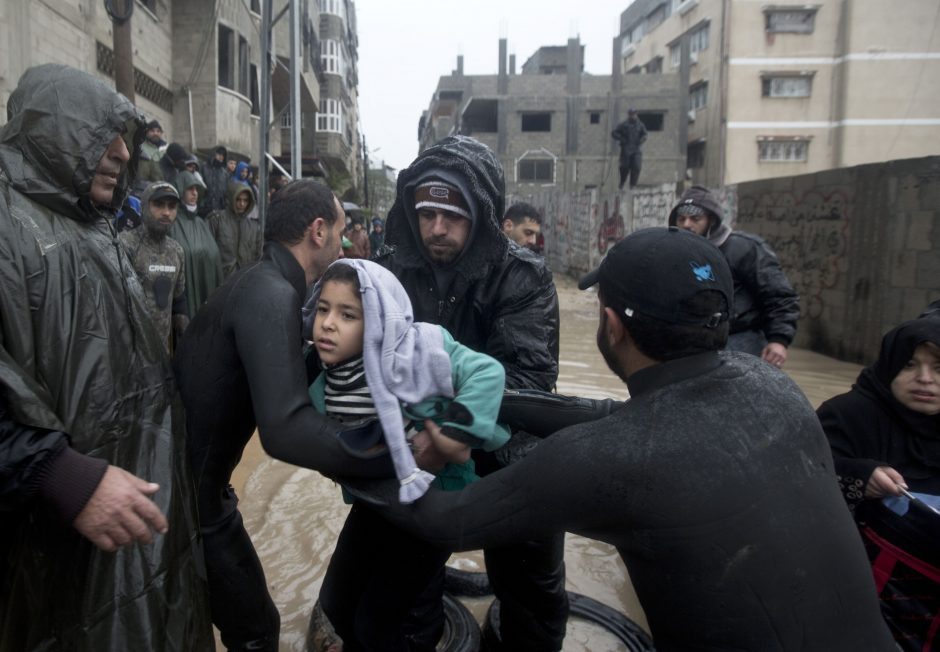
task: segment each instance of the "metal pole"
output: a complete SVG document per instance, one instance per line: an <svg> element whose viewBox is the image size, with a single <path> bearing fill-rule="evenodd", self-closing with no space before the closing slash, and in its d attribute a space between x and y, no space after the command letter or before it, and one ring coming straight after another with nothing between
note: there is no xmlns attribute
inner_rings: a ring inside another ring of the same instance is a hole
<svg viewBox="0 0 940 652"><path fill-rule="evenodd" d="M291 168L292 176L297 179L302 177L301 165L302 159L301 130L302 117L300 103L300 74L302 66L301 19L301 0L289 0L290 4L290 87L291 143Z"/></svg>
<svg viewBox="0 0 940 652"><path fill-rule="evenodd" d="M270 60L272 17L272 0L262 0L261 50L260 81L260 94L259 101L260 105L259 136L258 140L259 146L259 174L258 185L259 189L258 206L262 232L264 231L266 221L268 177L266 170L267 153L269 148L269 133L271 82L271 69Z"/></svg>
<svg viewBox="0 0 940 652"><path fill-rule="evenodd" d="M114 75L116 90L129 99L132 103L136 103L135 93L131 18L134 6L134 0L117 0L123 20L116 18L112 15Z"/></svg>

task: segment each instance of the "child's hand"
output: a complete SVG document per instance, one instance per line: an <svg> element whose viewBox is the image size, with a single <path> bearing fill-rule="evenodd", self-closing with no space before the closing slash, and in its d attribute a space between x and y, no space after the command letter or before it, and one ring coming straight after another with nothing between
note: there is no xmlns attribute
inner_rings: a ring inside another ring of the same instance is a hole
<svg viewBox="0 0 940 652"><path fill-rule="evenodd" d="M429 434L437 451L449 462L458 464L462 464L466 462L470 459L470 447L463 443L455 440L444 434L441 429L434 421L427 419L425 422L425 429Z"/></svg>
<svg viewBox="0 0 940 652"><path fill-rule="evenodd" d="M424 430L415 434L411 441L411 446L415 460L419 468L432 473L436 473L443 469L448 460L438 451L428 430Z"/></svg>

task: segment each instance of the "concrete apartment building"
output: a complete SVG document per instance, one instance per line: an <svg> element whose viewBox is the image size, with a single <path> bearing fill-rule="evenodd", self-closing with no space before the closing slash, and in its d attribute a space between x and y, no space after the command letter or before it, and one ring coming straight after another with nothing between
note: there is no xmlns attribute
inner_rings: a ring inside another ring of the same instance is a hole
<svg viewBox="0 0 940 652"><path fill-rule="evenodd" d="M765 0L636 0L621 14L620 70L644 77L672 72L688 76L688 163L694 181L713 187L749 180L808 173L831 168L930 155L940 151L940 4L935 0L906 0L902 4L875 0L818 0L813 4L770 3ZM686 66L679 56L684 35L688 37Z"/></svg>
<svg viewBox="0 0 940 652"><path fill-rule="evenodd" d="M137 0L131 21L136 104L148 119L156 119L164 126L165 138L204 155L221 143L234 155L258 163L261 0ZM43 63L63 63L112 81L114 70L112 23L101 0L0 0L0 121L5 121L7 100L25 69ZM301 28L303 44L301 82L301 106L305 117L304 168L307 175L324 170L317 160L316 118L321 102L321 41L318 35L324 14L315 0L303 0ZM289 98L289 34L286 14L275 27L272 48L277 61L272 77L272 106L275 117L287 109ZM289 163L289 138L276 127L270 131L270 152ZM286 0L274 0L274 15L286 6ZM351 6L350 0L334 0Z"/></svg>
<svg viewBox="0 0 940 652"><path fill-rule="evenodd" d="M681 179L685 168L685 153L678 140L681 114L677 75L665 74L655 78L630 75L592 75L583 73L583 48L578 39L570 39L566 46L541 47L523 66L521 74L516 73L515 56L507 58L507 40L499 39L499 71L492 75L464 75L462 55L457 58L457 67L450 75L442 76L429 106L420 118L418 132L420 150L424 150L443 137L454 134L470 135L489 145L498 156L505 170L507 193L522 194L546 187L567 191L601 188L616 190L619 180L617 160L619 149L609 132L626 117L628 107L635 106L649 131L640 185L676 182Z"/></svg>

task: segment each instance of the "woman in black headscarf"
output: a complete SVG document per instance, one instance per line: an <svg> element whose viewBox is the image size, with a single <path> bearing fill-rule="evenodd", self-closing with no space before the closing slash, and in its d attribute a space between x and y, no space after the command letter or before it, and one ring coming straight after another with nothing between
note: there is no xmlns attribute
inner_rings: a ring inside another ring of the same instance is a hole
<svg viewBox="0 0 940 652"><path fill-rule="evenodd" d="M939 650L940 640L936 623L940 623L940 516L917 500L901 508L888 506L880 498L902 495L903 491L940 496L940 317L927 317L905 322L885 335L878 360L860 374L851 391L822 403L817 413L830 442L836 472L847 503L853 511L873 568L883 616L902 651Z"/></svg>
<svg viewBox="0 0 940 652"><path fill-rule="evenodd" d="M835 467L846 501L853 507L863 500L901 494L901 488L940 496L940 317L926 317L903 323L885 335L878 360L861 372L851 391L833 398L822 404L817 412L832 449Z"/></svg>

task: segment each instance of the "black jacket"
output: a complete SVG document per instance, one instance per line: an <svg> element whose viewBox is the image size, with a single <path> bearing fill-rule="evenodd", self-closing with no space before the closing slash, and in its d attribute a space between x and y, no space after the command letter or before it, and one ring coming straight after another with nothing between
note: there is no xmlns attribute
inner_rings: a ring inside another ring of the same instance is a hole
<svg viewBox="0 0 940 652"><path fill-rule="evenodd" d="M713 217L712 226L705 236L722 251L731 269L734 282L734 307L731 325L731 334L751 330L762 331L768 341L781 343L789 347L795 335L800 312L798 295L784 273L775 254L763 239L755 235L734 231L724 222L722 209L708 190L700 186L694 186L687 190L669 216L668 225L676 226L678 207L685 205L699 206Z"/></svg>
<svg viewBox="0 0 940 652"><path fill-rule="evenodd" d="M504 183L500 163L486 146L469 137L456 136L447 138L422 153L416 161L399 175L396 200L387 219L385 244L375 256L375 260L392 271L403 284L413 304L415 320L443 325L461 344L493 356L505 367L507 388L552 389L558 376L559 326L558 299L551 275L542 258L510 242L499 230L504 202ZM425 256L417 232L413 193L416 182L435 171L440 172L459 183L473 196L477 211L472 234L463 255L452 264L453 279L447 289L438 288L432 264Z"/></svg>
<svg viewBox="0 0 940 652"><path fill-rule="evenodd" d="M304 271L293 256L282 244L267 242L260 261L236 273L216 291L192 321L178 347L175 364L181 392L187 411L188 446L199 497L200 519L203 528L224 515L220 499L245 446L257 426L265 452L276 458L330 475L391 477L393 471L387 455L369 461L348 455L336 435L340 425L315 411L307 392L308 378L303 356L303 339L301 329L301 305L306 292Z"/></svg>

